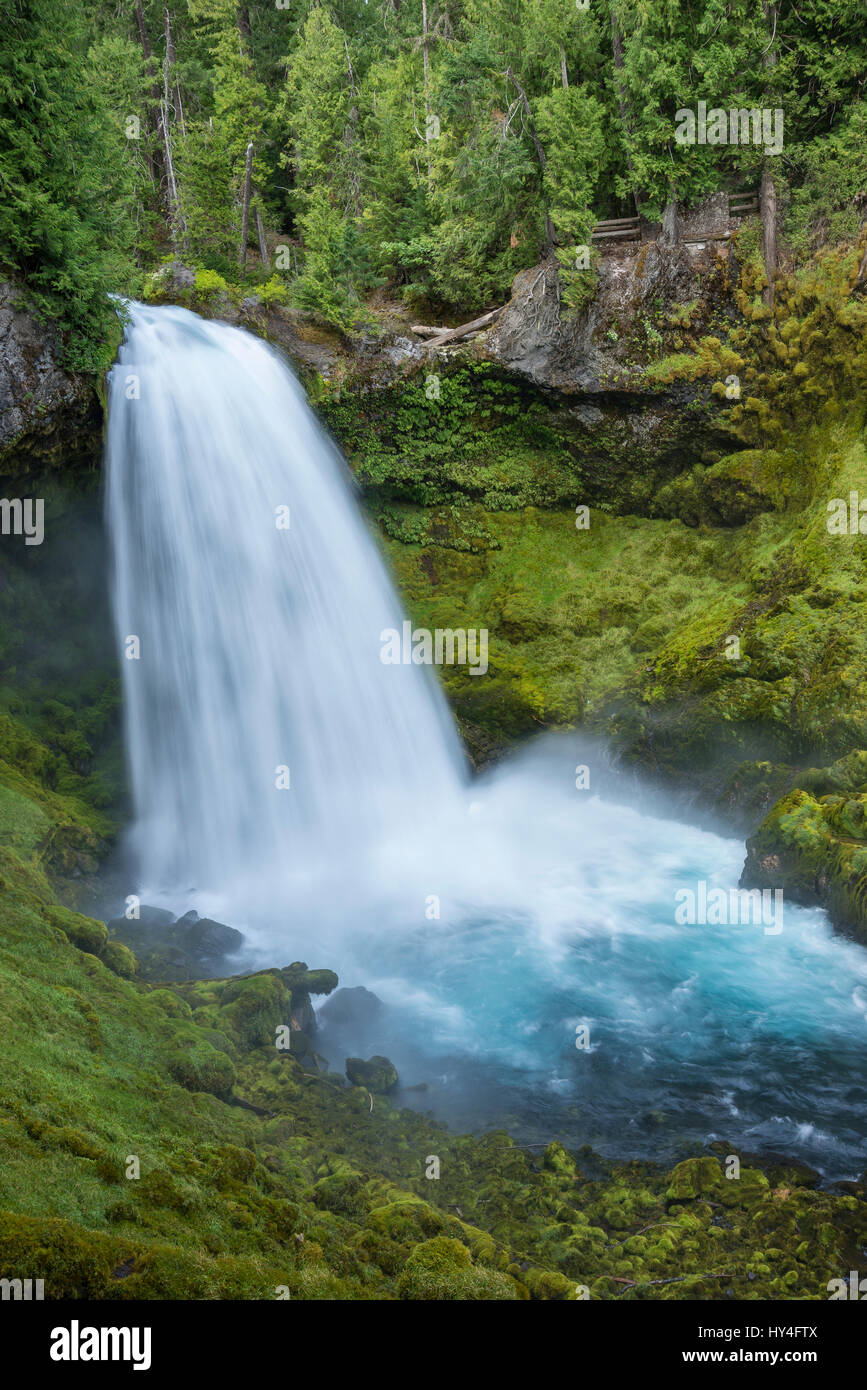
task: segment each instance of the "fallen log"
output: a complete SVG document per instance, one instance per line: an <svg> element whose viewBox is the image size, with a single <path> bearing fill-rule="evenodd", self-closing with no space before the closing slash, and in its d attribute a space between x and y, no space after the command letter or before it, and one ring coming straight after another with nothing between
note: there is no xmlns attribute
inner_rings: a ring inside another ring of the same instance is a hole
<svg viewBox="0 0 867 1390"><path fill-rule="evenodd" d="M473 320L453 329L436 329L436 336L429 337L426 346L438 346L460 339L473 332L477 331L490 325L502 311L503 305ZM411 330L416 333L416 328Z"/></svg>

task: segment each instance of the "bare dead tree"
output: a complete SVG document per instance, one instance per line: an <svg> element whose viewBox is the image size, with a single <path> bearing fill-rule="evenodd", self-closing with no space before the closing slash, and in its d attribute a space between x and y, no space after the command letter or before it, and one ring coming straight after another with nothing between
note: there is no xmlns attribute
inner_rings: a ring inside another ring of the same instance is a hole
<svg viewBox="0 0 867 1390"><path fill-rule="evenodd" d="M769 156L765 153L762 168L760 203L762 226L762 248L767 284L763 294L764 303L768 308L774 305L774 283L778 268L777 222L777 201L775 184L771 171ZM769 31L769 42L763 56L763 64L768 75L776 65L777 57L775 43L778 13L776 4L769 0L763 0L763 10L766 25Z"/></svg>
<svg viewBox="0 0 867 1390"><path fill-rule="evenodd" d="M255 212L260 255L261 260L266 270L270 270L270 259L268 251L263 222L260 208L257 203Z"/></svg>
<svg viewBox="0 0 867 1390"><path fill-rule="evenodd" d="M246 269L247 242L249 225L249 216L252 182L253 142L249 141L246 151L245 173L242 202L241 231L239 253L239 263L241 271Z"/></svg>
<svg viewBox="0 0 867 1390"><path fill-rule="evenodd" d="M163 70L163 92L160 102L160 125L164 151L166 188L169 229L175 256L186 246L186 226L182 211L178 186L175 172L171 138L170 107L171 74L174 63L174 51L169 12L165 8L165 54Z"/></svg>

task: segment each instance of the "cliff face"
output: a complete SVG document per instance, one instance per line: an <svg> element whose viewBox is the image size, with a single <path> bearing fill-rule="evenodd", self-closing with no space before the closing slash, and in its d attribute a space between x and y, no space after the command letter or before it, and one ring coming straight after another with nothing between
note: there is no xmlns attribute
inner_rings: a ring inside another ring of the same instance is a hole
<svg viewBox="0 0 867 1390"><path fill-rule="evenodd" d="M593 298L578 312L571 315L562 308L557 263L553 259L520 273L513 283L510 301L486 337L486 352L508 370L525 376L540 386L593 395L618 385L633 390L647 389L643 370L665 338L695 336L721 312L730 315L730 260L728 244L709 242L666 246L659 242L636 243L607 251L600 259Z"/></svg>
<svg viewBox="0 0 867 1390"><path fill-rule="evenodd" d="M37 473L62 463L64 472L98 456L102 424L102 409L92 376L72 374L60 367L57 341L45 325L19 304L20 292L11 281L0 282L0 473L5 477Z"/></svg>

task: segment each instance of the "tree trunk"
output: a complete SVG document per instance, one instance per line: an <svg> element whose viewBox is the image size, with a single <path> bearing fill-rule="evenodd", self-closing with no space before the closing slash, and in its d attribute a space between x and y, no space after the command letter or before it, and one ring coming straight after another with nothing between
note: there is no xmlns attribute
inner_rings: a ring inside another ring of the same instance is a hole
<svg viewBox="0 0 867 1390"><path fill-rule="evenodd" d="M257 205L256 212L256 220L258 240L261 260L266 270L270 270L270 263L261 211Z"/></svg>
<svg viewBox="0 0 867 1390"><path fill-rule="evenodd" d="M239 251L239 263L241 271L245 270L246 264L247 244L251 190L253 153L253 144L251 140L247 147L246 154L245 175L242 208L241 235Z"/></svg>
<svg viewBox="0 0 867 1390"><path fill-rule="evenodd" d="M430 84L427 6L427 0L422 0L422 50L423 56L424 90L426 129L430 116Z"/></svg>
<svg viewBox="0 0 867 1390"><path fill-rule="evenodd" d="M774 281L777 273L778 263L777 236L777 205L775 185L766 158L763 165L760 195L760 204L762 224L762 250L767 282L762 299L767 307L774 307Z"/></svg>
<svg viewBox="0 0 867 1390"><path fill-rule="evenodd" d="M177 257L181 248L185 249L186 231L175 173L171 143L169 100L171 85L171 69L174 63L174 48L171 32L169 11L165 9L165 54L163 78L163 94L160 104L160 123L165 155L165 170L169 227L174 252Z"/></svg>
<svg viewBox="0 0 867 1390"><path fill-rule="evenodd" d="M620 78L624 65L622 40L613 9L611 10L611 20L612 47L615 71L615 80L618 99L619 113L622 127L626 160L633 186L633 197L637 215L641 217L641 196L637 187L634 166L630 150L630 131L628 105L624 88Z"/></svg>
<svg viewBox="0 0 867 1390"><path fill-rule="evenodd" d="M677 211L677 206L674 191L672 189L663 214L662 231L659 240L660 245L671 248L678 244L679 236L679 221Z"/></svg>
<svg viewBox="0 0 867 1390"><path fill-rule="evenodd" d="M427 0L422 0L422 39L424 100L425 116L425 141L428 147L427 152L427 181L430 186L432 175L432 167L431 154L429 146L432 135L432 130L430 96L430 72L428 30Z"/></svg>
<svg viewBox="0 0 867 1390"><path fill-rule="evenodd" d="M547 159L536 129L528 99L524 90L515 76L510 65L505 75L514 84L522 103L530 134L534 144L543 177L547 166ZM546 206L545 218L546 234L545 254L549 256L556 242L556 233Z"/></svg>
<svg viewBox="0 0 867 1390"><path fill-rule="evenodd" d="M156 73L142 4L142 0L136 0L136 19L140 43L145 61L145 70L152 79L151 94L151 102L146 106L147 120L153 136L159 138L159 90L156 79ZM155 184L158 180L160 175L152 151L148 149L145 156L150 177Z"/></svg>
<svg viewBox="0 0 867 1390"><path fill-rule="evenodd" d="M762 248L767 284L763 294L763 303L771 309L774 303L774 283L778 268L777 225L777 202L775 185L771 171L769 158L766 153L763 161L760 197L760 206L762 225ZM769 0L763 0L763 9L766 26L769 32L768 46L764 59L764 67L769 74L776 65L777 56L774 44L777 22L777 6ZM766 83L764 100L766 105L770 98L768 88L770 84Z"/></svg>
<svg viewBox="0 0 867 1390"><path fill-rule="evenodd" d="M561 76L563 89L568 90L569 84L565 50L561 45L560 52Z"/></svg>
<svg viewBox="0 0 867 1390"><path fill-rule="evenodd" d="M237 8L237 26L239 34L243 44L249 48L252 39L249 6L246 4L240 4Z"/></svg>
<svg viewBox="0 0 867 1390"><path fill-rule="evenodd" d="M351 102L348 123L344 133L344 142L349 150L352 167L351 183L354 215L359 222L363 214L363 208L361 194L361 181L358 166L357 150L358 136L358 110L357 99L358 95L347 41L344 35L344 44L349 80L349 86Z"/></svg>

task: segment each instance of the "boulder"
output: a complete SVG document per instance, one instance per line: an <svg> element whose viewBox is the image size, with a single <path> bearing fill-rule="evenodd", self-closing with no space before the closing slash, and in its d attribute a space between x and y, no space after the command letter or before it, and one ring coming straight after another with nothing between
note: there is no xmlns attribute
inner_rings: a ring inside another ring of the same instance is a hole
<svg viewBox="0 0 867 1390"><path fill-rule="evenodd" d="M215 976L225 972L221 968L225 960L237 954L243 946L243 934L236 929L209 918L200 918L194 910L176 920L171 911L142 904L138 919L116 918L107 923L111 936L130 948L140 960L142 977L155 981L180 981Z"/></svg>
<svg viewBox="0 0 867 1390"><path fill-rule="evenodd" d="M384 1007L382 1001L373 993L363 986L339 988L319 1010L319 1021L322 1025L338 1028L364 1028L375 1022L382 1013Z"/></svg>
<svg viewBox="0 0 867 1390"><path fill-rule="evenodd" d="M92 465L100 450L102 414L92 375L66 371L60 364L60 345L58 339L25 305L20 287L10 281L0 281L0 459L5 471L24 471L62 461L65 471L79 465Z"/></svg>
<svg viewBox="0 0 867 1390"><path fill-rule="evenodd" d="M392 1062L388 1058L378 1055L374 1055L365 1061L359 1058L347 1058L345 1066L347 1076L352 1085L363 1086L372 1093L385 1094L394 1089L398 1082L398 1073Z"/></svg>
<svg viewBox="0 0 867 1390"><path fill-rule="evenodd" d="M226 956L236 954L242 947L244 938L241 932L236 929L208 918L200 918L192 924L188 924L179 942L187 952L203 962L221 959ZM182 929L184 918L175 926Z"/></svg>

